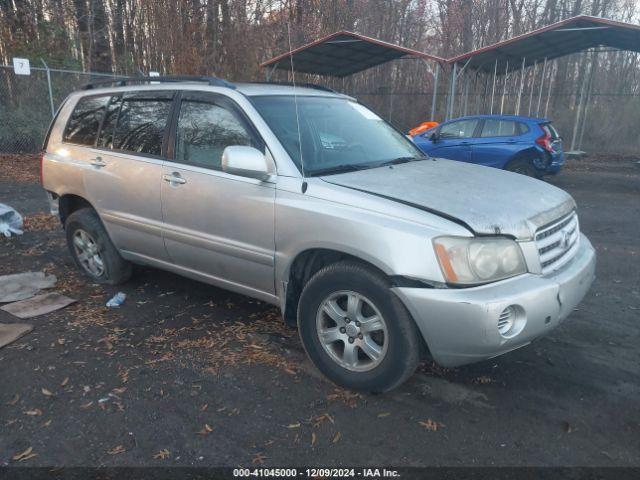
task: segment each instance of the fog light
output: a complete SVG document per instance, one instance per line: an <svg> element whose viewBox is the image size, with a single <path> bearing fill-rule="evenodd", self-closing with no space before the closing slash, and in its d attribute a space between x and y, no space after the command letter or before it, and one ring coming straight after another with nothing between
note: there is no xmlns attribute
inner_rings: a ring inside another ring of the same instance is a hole
<svg viewBox="0 0 640 480"><path fill-rule="evenodd" d="M498 322L498 328L499 332L502 336L506 336L513 328L516 318L516 314L515 310L513 306L509 306L502 311L499 317Z"/></svg>

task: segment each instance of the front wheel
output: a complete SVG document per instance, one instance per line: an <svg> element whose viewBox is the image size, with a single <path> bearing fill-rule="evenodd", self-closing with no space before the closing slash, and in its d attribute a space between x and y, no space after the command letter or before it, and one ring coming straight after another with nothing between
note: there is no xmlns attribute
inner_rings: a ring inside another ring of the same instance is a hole
<svg viewBox="0 0 640 480"><path fill-rule="evenodd" d="M308 355L321 372L336 384L355 390L374 392L385 392L398 386L414 372L419 360L420 350L420 341L416 327L410 315L402 303L390 290L389 284L383 276L372 269L355 262L340 262L328 266L317 272L304 287L298 309L298 323L300 335Z"/></svg>

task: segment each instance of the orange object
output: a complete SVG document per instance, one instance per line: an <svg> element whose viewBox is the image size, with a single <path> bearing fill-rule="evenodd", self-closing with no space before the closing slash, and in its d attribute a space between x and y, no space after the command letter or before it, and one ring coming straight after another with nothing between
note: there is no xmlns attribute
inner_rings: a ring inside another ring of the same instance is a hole
<svg viewBox="0 0 640 480"><path fill-rule="evenodd" d="M428 121L422 123L409 131L409 135L414 136L422 133L438 125L439 125L439 123L434 121Z"/></svg>

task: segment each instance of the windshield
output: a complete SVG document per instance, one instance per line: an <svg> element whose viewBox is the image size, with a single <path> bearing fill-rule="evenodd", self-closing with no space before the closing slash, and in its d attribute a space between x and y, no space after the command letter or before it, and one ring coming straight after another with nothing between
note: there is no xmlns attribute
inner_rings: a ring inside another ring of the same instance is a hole
<svg viewBox="0 0 640 480"><path fill-rule="evenodd" d="M297 166L301 170L301 154L305 175L317 175L369 168L395 163L417 160L426 158L413 143L369 109L353 101L341 98L297 96L298 116L301 130L298 134L296 115L296 99L292 96L258 96L252 98L253 103L277 137Z"/></svg>

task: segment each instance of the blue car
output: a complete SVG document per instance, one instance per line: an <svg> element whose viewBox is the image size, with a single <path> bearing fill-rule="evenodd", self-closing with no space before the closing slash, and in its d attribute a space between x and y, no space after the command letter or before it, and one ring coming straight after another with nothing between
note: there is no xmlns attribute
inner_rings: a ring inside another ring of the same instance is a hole
<svg viewBox="0 0 640 480"><path fill-rule="evenodd" d="M441 124L423 133L412 137L417 146L429 156L444 158L504 169L539 178L545 175L558 173L565 161L561 138L550 121L544 119L510 115L478 115L458 118Z"/></svg>

